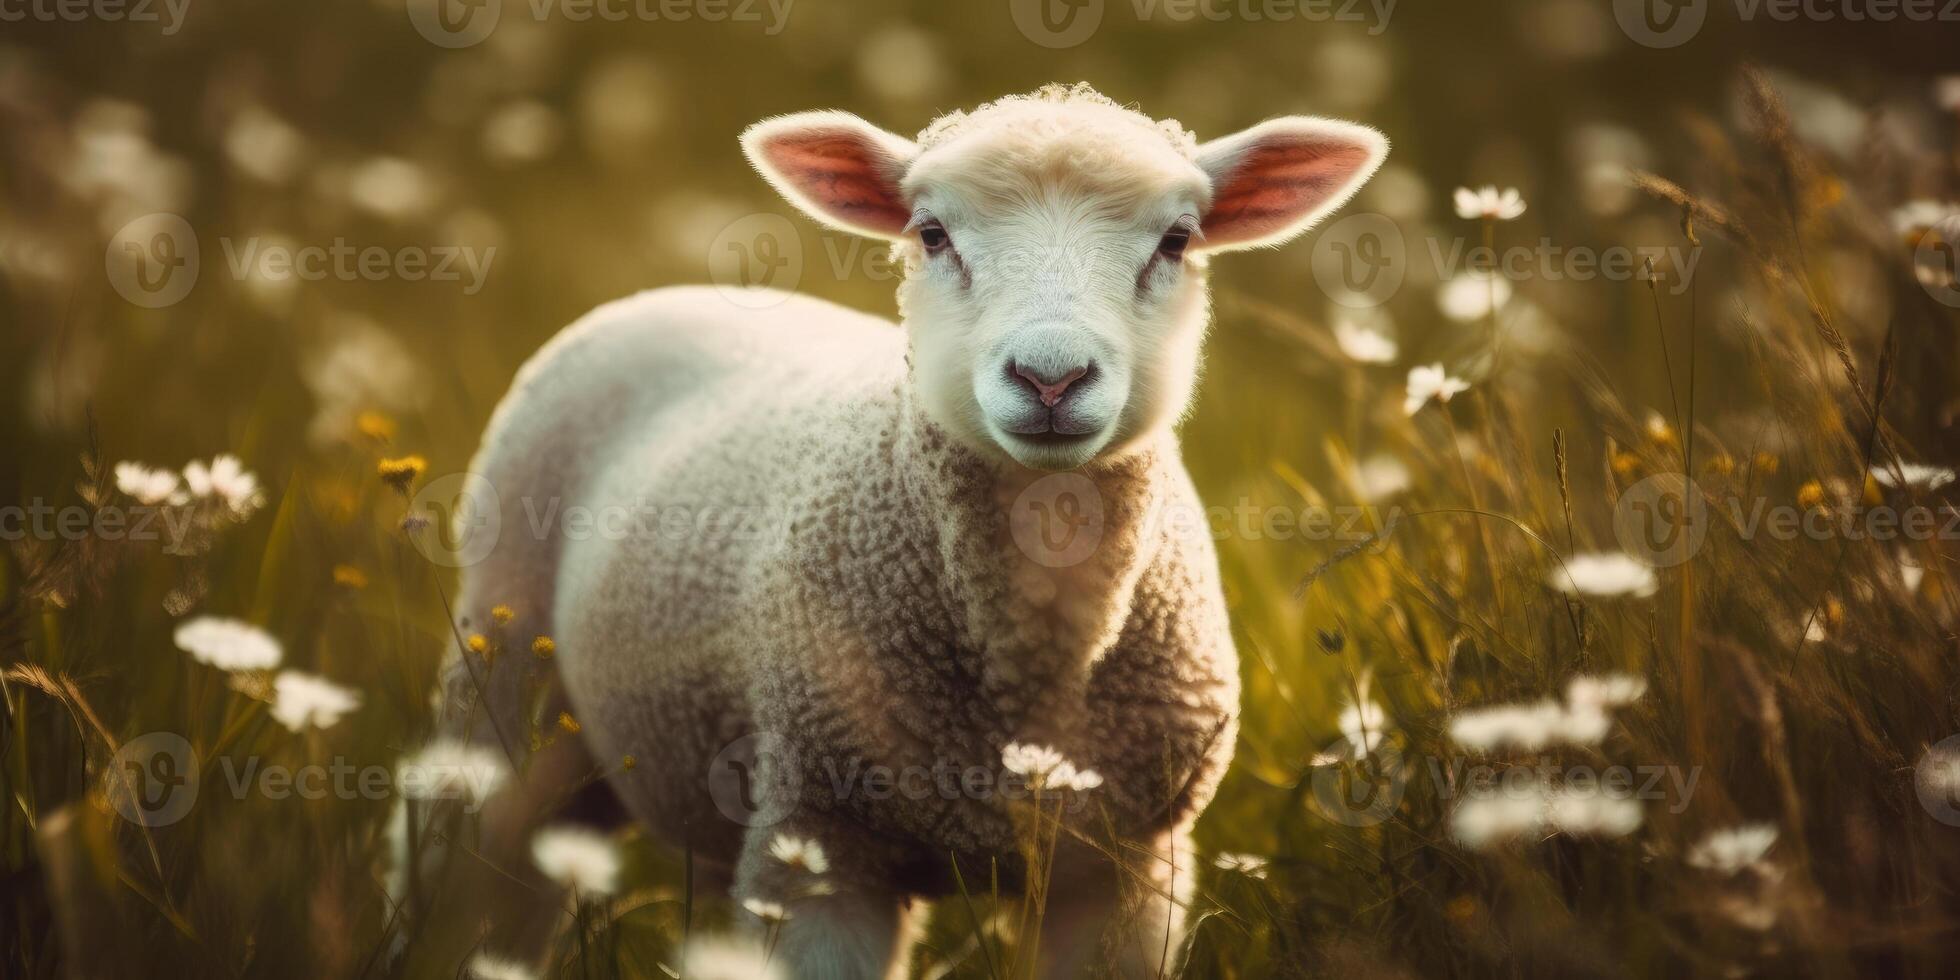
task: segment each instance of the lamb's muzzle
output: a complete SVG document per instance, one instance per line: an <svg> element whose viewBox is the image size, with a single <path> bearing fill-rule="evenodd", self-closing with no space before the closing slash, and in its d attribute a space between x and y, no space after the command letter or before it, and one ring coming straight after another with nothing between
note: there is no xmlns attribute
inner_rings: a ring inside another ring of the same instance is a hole
<svg viewBox="0 0 1960 980"><path fill-rule="evenodd" d="M821 223L888 241L903 264L902 327L820 301L761 290L661 289L597 309L535 355L495 413L472 470L498 488L503 528L533 527L541 500L597 511L651 505L691 513L763 515L769 534L707 534L700 523L635 535L506 534L486 561L466 571L460 614L477 622L498 602L519 611L511 633L556 637L554 659L459 660L447 672L450 729L486 741L561 707L580 721L486 820L485 857L517 848L545 805L602 771L633 816L732 886L735 897L787 908L776 956L798 976L875 977L900 968L911 899L951 890L950 863L1017 876L1024 802L1006 794L868 793L839 770L979 770L992 788L1051 748L1077 768L1069 783L1092 804L1065 811L1040 946L1049 975L1068 976L1110 952L1117 974L1154 976L1195 876L1186 837L1232 758L1239 678L1212 539L1203 523L1164 516L1203 513L1171 431L1192 394L1207 317L1207 256L1287 240L1348 198L1387 152L1379 133L1353 124L1289 116L1201 145L1174 123L1157 123L1079 86L1011 98L936 122L914 142L835 111L768 119L743 134L743 149L768 182ZM795 793L777 823L723 816L708 789L731 744L766 736ZM821 889L780 856L809 844L829 855Z"/></svg>

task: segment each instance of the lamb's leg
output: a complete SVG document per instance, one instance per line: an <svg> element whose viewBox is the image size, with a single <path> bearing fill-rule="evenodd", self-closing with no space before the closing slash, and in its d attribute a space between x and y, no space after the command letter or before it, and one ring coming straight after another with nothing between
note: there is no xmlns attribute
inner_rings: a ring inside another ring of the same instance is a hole
<svg viewBox="0 0 1960 980"><path fill-rule="evenodd" d="M872 980L905 977L907 957L902 945L912 937L910 918L915 914L906 897L875 882L857 878L836 865L822 877L785 865L769 854L771 844L779 834L819 840L834 861L858 853L834 833L811 832L811 828L788 826L752 828L746 836L733 895L740 902L758 901L780 904L789 914L780 924L748 916L749 920L774 942L772 958L783 965L794 980Z"/></svg>
<svg viewBox="0 0 1960 980"><path fill-rule="evenodd" d="M1124 978L1175 976L1183 939L1183 928L1195 877L1187 828L1177 828L1139 846L1122 848L1122 868L1105 855L1085 847L1066 849L1057 855L1041 928L1041 976L1054 979L1106 974Z"/></svg>

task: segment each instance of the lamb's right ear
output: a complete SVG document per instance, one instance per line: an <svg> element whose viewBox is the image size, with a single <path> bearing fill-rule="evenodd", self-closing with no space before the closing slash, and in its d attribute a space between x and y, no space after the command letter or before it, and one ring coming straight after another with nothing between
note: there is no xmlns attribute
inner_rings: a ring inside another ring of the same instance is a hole
<svg viewBox="0 0 1960 980"><path fill-rule="evenodd" d="M818 111L775 117L750 126L740 138L744 153L755 168L785 198L823 224L846 232L886 239L899 238L912 218L899 184L918 148L913 142L869 124L855 115L839 111Z"/></svg>

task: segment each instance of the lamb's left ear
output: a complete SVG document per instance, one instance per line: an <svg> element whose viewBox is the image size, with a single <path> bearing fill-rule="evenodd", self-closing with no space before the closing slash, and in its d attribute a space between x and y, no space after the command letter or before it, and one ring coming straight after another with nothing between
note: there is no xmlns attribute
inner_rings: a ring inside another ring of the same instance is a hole
<svg viewBox="0 0 1960 980"><path fill-rule="evenodd" d="M1388 140L1378 131L1355 123L1312 117L1293 116L1274 119L1199 146L1197 162L1212 180L1212 206L1201 221L1203 249L1224 251L1279 244L1302 232L1347 200L1374 172L1388 153Z"/></svg>
<svg viewBox="0 0 1960 980"><path fill-rule="evenodd" d="M816 111L777 117L754 124L743 133L740 142L749 161L786 199L823 224L850 233L889 239L899 238L912 217L899 184L918 148L913 142L869 124L857 116L841 111Z"/></svg>

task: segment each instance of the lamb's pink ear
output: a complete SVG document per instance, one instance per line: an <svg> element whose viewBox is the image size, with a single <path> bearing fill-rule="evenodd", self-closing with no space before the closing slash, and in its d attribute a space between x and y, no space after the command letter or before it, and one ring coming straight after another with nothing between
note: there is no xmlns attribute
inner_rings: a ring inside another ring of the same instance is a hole
<svg viewBox="0 0 1960 980"><path fill-rule="evenodd" d="M749 126L740 139L745 155L762 176L789 201L825 225L851 233L887 239L898 238L912 217L899 184L918 148L913 142L878 128L847 112L819 111L776 117Z"/></svg>
<svg viewBox="0 0 1960 980"><path fill-rule="evenodd" d="M1199 148L1198 164L1212 180L1213 200L1201 223L1203 250L1224 251L1279 244L1308 229L1324 215L1341 205L1373 174L1388 152L1388 141L1379 131L1358 124L1321 118L1293 116L1270 120L1235 134L1207 142Z"/></svg>

